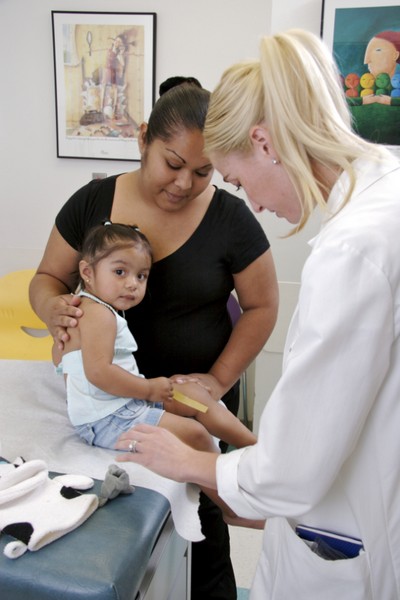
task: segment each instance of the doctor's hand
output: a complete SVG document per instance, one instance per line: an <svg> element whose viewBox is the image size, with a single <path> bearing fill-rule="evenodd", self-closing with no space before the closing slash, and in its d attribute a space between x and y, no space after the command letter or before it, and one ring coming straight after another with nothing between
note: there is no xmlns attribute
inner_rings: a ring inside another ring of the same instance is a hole
<svg viewBox="0 0 400 600"><path fill-rule="evenodd" d="M190 482L216 489L216 461L218 457L217 453L197 451L184 443L172 433L163 428L144 424L140 424L123 433L119 438L116 445L116 449L126 452L117 457L117 462L133 462L141 465L164 477L180 482Z"/></svg>

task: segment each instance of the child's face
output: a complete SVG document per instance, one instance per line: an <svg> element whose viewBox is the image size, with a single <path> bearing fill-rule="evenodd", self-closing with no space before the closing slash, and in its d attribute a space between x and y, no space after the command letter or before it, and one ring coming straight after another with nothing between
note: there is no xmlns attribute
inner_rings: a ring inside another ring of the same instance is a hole
<svg viewBox="0 0 400 600"><path fill-rule="evenodd" d="M145 295L151 264L151 260L147 252L140 246L115 250L108 256L97 263L94 268L88 267L91 273L83 275L85 280L90 279L85 285L85 289L112 306L117 310L126 310L139 304Z"/></svg>

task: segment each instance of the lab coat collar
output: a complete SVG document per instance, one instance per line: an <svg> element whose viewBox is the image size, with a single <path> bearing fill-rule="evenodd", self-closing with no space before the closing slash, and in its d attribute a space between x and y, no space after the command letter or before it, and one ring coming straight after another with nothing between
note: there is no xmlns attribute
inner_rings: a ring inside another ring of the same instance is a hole
<svg viewBox="0 0 400 600"><path fill-rule="evenodd" d="M350 202L371 185L389 173L400 168L400 161L395 155L389 154L387 159L381 162L371 160L362 158L355 160L353 164L356 176L356 184ZM332 217L339 211L347 190L350 184L349 177L347 172L343 172L338 178L331 191L327 201L327 211L323 214L320 231L317 235L308 241L308 244L313 247L321 233L327 226L332 221Z"/></svg>

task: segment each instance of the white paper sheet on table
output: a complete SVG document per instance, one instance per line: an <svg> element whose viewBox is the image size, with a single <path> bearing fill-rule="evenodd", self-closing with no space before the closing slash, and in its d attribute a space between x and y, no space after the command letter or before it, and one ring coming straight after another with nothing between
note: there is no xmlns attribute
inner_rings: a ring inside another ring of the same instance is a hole
<svg viewBox="0 0 400 600"><path fill-rule="evenodd" d="M10 461L21 455L25 460L40 459L45 461L50 471L64 473L83 474L99 480L104 479L108 466L114 462L116 451L89 446L76 435L67 417L66 399L63 378L55 373L52 363L39 361L0 360L0 434L1 456ZM131 484L155 490L165 496L170 502L172 515L177 532L184 538L191 541L203 540L198 513L198 503L199 491L196 485L177 483L159 476L145 468L132 463L118 463L129 473Z"/></svg>

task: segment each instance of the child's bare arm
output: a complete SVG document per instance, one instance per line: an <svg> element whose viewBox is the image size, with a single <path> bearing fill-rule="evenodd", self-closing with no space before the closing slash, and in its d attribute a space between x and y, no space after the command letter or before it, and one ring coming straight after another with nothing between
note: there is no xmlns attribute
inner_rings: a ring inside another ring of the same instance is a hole
<svg viewBox="0 0 400 600"><path fill-rule="evenodd" d="M97 303L86 303L84 315L80 319L79 325L83 363L86 376L92 384L110 394L129 398L134 397L154 401L166 401L172 393L172 385L167 378L159 378L151 380L136 376L113 363L115 337L117 328L114 314L107 308Z"/></svg>

